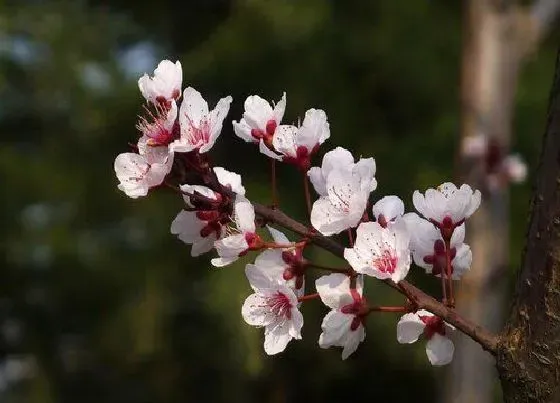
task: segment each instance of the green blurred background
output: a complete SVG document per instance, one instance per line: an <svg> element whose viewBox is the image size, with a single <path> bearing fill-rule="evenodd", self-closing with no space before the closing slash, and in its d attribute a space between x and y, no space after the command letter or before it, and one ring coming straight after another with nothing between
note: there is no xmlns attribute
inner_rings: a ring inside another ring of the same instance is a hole
<svg viewBox="0 0 560 403"><path fill-rule="evenodd" d="M117 190L113 159L138 137L135 126L143 102L136 81L143 72L151 73L161 58L182 61L185 83L201 91L212 105L221 97L231 94L235 98L227 121L240 118L245 97L254 93L275 101L286 91L288 100L285 121L294 122L310 107L324 108L329 116L332 137L321 152L340 144L357 155L376 157L379 185L375 195L399 194L412 209L411 192L451 179L459 126L459 89L462 19L462 2L445 0L396 1L332 0L199 0L146 2L116 1L55 1L21 0L0 3L0 181L4 193L0 199L1 240L0 321L0 402L82 402L131 403L220 402L434 402L445 369L429 367L423 343L403 347L396 342L396 314L370 316L365 341L350 359L341 362L339 349L321 350L317 344L324 307L316 301L304 304L304 341L292 342L282 355L267 358L262 349L262 331L245 325L240 314L241 303L250 292L243 273L245 260L225 269L211 268L207 256L193 260L189 248L169 234L170 223L182 206L179 197L165 190L134 202ZM517 97L514 149L524 154L533 175L539 150L559 33L557 29L524 68ZM267 161L251 146L236 138L228 122L211 156L215 163L242 174L251 200L269 202ZM512 188L512 268L517 266L522 248L530 193L529 183ZM279 174L281 207L298 218L305 218L303 194L294 167L282 166ZM398 294L369 282L366 293L371 301L388 304L399 302ZM410 280L437 294L437 283L414 269ZM308 254L322 263L343 264L315 249Z"/></svg>

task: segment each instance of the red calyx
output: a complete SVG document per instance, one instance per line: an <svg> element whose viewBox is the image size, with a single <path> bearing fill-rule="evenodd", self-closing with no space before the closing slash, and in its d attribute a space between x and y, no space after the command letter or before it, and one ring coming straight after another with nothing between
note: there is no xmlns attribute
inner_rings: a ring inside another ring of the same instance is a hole
<svg viewBox="0 0 560 403"><path fill-rule="evenodd" d="M347 314L351 314L355 315L352 321L351 326L351 330L353 331L357 330L359 326L365 322L365 317L367 316L368 310L367 302L365 298L361 296L355 288L350 290L353 300L353 302L342 307L340 312Z"/></svg>
<svg viewBox="0 0 560 403"><path fill-rule="evenodd" d="M258 234L254 233L246 233L245 235L245 239L248 245L248 250L259 250L263 248L264 243Z"/></svg>
<svg viewBox="0 0 560 403"><path fill-rule="evenodd" d="M283 161L296 166L302 171L305 172L310 168L311 164L310 157L313 152L312 150L311 154L305 146L298 146L296 150L296 157L288 156L284 156Z"/></svg>
<svg viewBox="0 0 560 403"><path fill-rule="evenodd" d="M438 334L442 335L446 334L445 324L441 318L437 316L418 316L424 322L425 326L424 330L424 334L428 340L432 338L434 334L438 333Z"/></svg>
<svg viewBox="0 0 560 403"><path fill-rule="evenodd" d="M388 222L384 215L382 214L381 214L377 217L377 221L381 227L386 228L388 224Z"/></svg>
<svg viewBox="0 0 560 403"><path fill-rule="evenodd" d="M442 273L446 271L447 262L446 259L445 246L444 242L440 238L434 242L434 251L433 255L428 255L423 258L424 262L432 265L432 274L437 275ZM452 261L456 255L456 248L450 248L450 260ZM453 273L453 266L451 266L451 273Z"/></svg>

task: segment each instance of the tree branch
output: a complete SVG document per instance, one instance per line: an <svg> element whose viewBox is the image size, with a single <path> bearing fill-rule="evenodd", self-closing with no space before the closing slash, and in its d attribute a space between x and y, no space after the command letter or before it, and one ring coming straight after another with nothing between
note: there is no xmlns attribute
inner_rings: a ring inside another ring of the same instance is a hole
<svg viewBox="0 0 560 403"><path fill-rule="evenodd" d="M418 308L425 309L438 316L470 337L482 346L482 348L495 355L497 351L498 336L491 333L479 326L462 317L453 309L447 307L443 304L406 281L402 281L397 284L390 280L383 280L384 283L411 299ZM278 209L271 209L263 205L254 203L255 213L268 221L273 222L287 229L295 232L307 238L316 245L326 250L339 257L343 257L344 247L332 239L323 236L288 216Z"/></svg>

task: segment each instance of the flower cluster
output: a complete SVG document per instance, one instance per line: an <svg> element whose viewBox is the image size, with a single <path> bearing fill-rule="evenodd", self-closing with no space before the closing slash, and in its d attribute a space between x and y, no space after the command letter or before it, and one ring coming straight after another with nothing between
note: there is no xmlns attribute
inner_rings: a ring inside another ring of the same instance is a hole
<svg viewBox="0 0 560 403"><path fill-rule="evenodd" d="M302 338L303 316L299 308L304 301L321 300L330 311L324 317L318 342L321 348L342 347L342 359L349 357L365 339L366 318L373 312L404 312L396 327L398 343L413 343L423 334L427 340L426 349L429 361L434 365L444 365L452 360L454 344L448 337L454 328L438 317L427 311L408 295L403 306L387 307L370 304L364 294L364 279L371 277L387 282L399 290L413 263L441 280L443 303L453 307L453 280L458 280L469 269L472 259L471 249L465 243L465 222L479 206L482 196L467 185L445 183L422 194L415 190L412 201L417 213L405 213L405 203L397 196L385 196L372 203L372 194L377 188L375 159L369 158L355 159L350 151L339 147L325 153L320 166L313 166L313 157L331 134L326 112L320 109L307 109L300 125L282 124L286 108L286 94L274 105L256 95L247 97L242 118L231 123L234 133L243 140L258 146L259 151L274 162L283 162L293 165L302 173L312 226L307 233L319 233L325 236L346 233L349 241L342 255L348 264L343 267L326 267L305 259L304 253L312 244L304 231L300 240L291 241L284 233L266 224L268 235L259 228L265 226L266 220L256 220L255 204L248 199L240 175L210 164L207 154L219 137L232 100L230 96L222 98L212 110L199 92L189 86L183 92L181 63L164 60L156 68L152 77L145 75L139 80L139 88L146 101L145 116L141 117L137 126L140 136L132 152L117 155L114 167L119 183L118 188L131 198L146 196L151 190L165 186L182 195L183 207L171 224L171 233L190 246L191 256L198 256L214 250L218 255L210 260L215 267L223 267L252 251L260 252L254 262L246 265L245 273L253 292L245 301L241 309L242 316L249 325L264 328L264 350L268 355L283 352L290 341ZM318 196L311 206L307 182L311 183ZM327 275L312 277L311 269L329 271ZM316 292L306 293L310 277Z"/></svg>

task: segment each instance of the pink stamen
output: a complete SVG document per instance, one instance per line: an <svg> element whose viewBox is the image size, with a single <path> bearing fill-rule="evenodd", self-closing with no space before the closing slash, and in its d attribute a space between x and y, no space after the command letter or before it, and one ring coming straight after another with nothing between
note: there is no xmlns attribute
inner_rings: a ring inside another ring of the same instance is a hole
<svg viewBox="0 0 560 403"><path fill-rule="evenodd" d="M392 274L395 272L397 265L398 260L396 256L395 256L388 250L384 250L381 256L374 259L372 263L373 267L383 273L387 273Z"/></svg>
<svg viewBox="0 0 560 403"><path fill-rule="evenodd" d="M291 319L291 312L292 306L289 297L282 293L278 291L267 299L267 303L273 313L277 316L282 317L287 319Z"/></svg>

